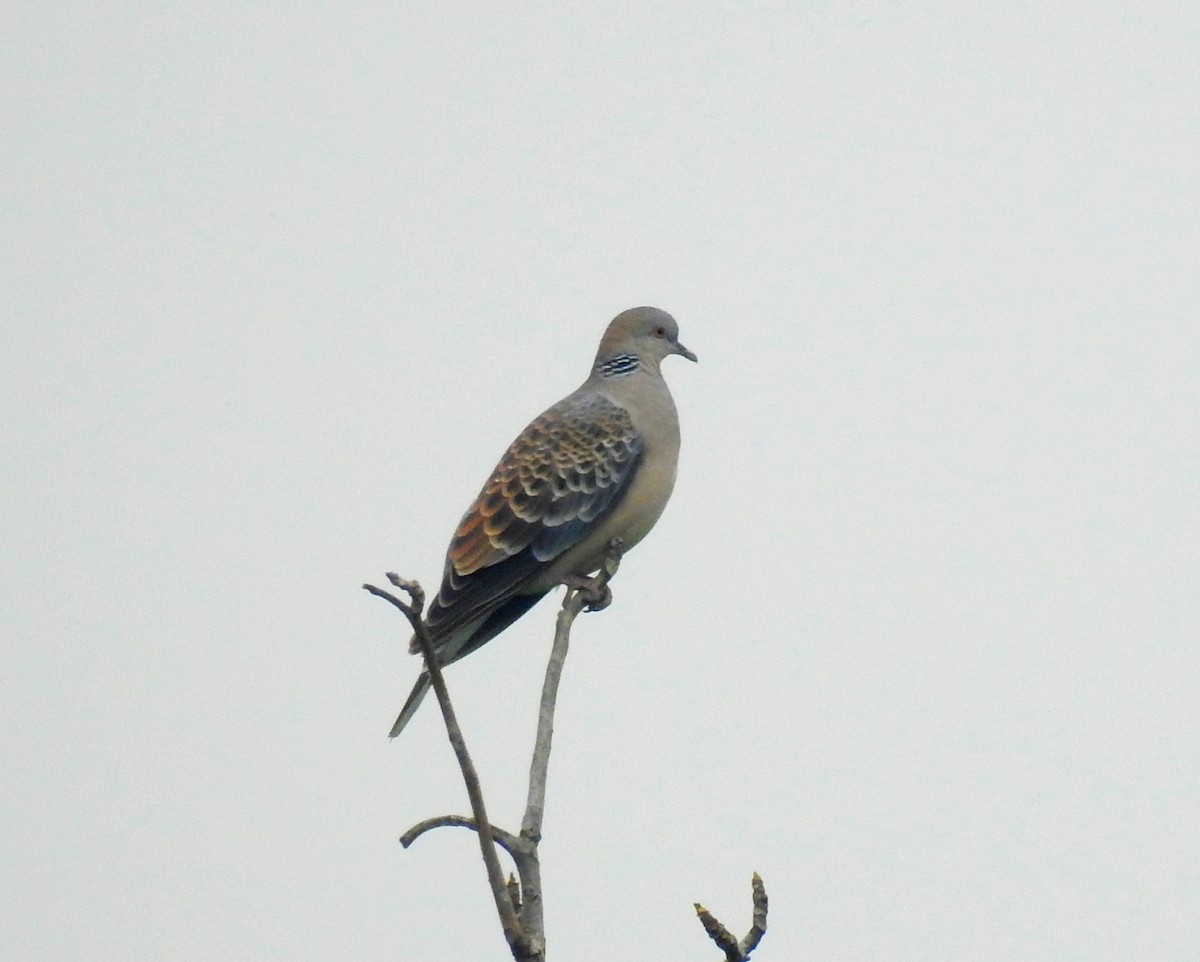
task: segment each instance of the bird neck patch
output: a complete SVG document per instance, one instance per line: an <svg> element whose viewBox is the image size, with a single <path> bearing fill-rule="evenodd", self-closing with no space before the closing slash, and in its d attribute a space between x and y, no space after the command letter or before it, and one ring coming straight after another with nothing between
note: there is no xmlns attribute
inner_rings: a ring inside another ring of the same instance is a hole
<svg viewBox="0 0 1200 962"><path fill-rule="evenodd" d="M636 355L628 354L618 354L604 361L596 367L595 374L601 377L616 377L628 375L640 369L641 365L640 359Z"/></svg>

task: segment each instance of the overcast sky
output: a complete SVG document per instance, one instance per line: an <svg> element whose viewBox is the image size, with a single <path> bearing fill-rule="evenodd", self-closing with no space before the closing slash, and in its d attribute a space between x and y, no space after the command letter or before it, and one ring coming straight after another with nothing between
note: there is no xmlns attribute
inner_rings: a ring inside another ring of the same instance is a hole
<svg viewBox="0 0 1200 962"><path fill-rule="evenodd" d="M562 689L543 849L551 959L717 959L690 908L699 900L740 933L750 924L750 872L764 876L773 907L761 961L1194 960L1200 955L1200 404L1200 9L1191 3L640 3L598 4L29 4L9 8L0 42L2 140L0 561L1 943L9 960L447 960L506 958L473 837L445 829L402 851L396 838L418 819L468 808L456 766L430 705L395 743L384 737L418 669L397 614L358 587L392 569L435 586L453 526L511 438L540 410L580 383L610 316L638 303L671 310L701 363L665 362L685 431L678 486L662 522L621 568L611 609L579 619ZM516 830L555 599L449 673L495 822Z"/></svg>

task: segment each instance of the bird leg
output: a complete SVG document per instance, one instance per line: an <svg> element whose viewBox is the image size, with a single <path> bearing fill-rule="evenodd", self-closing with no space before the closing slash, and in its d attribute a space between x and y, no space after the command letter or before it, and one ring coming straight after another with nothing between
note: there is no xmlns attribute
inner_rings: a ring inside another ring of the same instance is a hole
<svg viewBox="0 0 1200 962"><path fill-rule="evenodd" d="M608 584L617 571L625 546L621 538L614 538L609 544L601 567L593 577L577 575L567 575L560 582L570 589L578 591L585 601L587 611L600 611L612 604L613 596Z"/></svg>

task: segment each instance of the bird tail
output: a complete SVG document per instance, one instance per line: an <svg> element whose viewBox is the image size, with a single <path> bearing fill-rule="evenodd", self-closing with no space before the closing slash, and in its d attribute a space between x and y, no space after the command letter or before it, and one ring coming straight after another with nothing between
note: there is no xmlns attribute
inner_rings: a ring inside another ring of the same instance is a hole
<svg viewBox="0 0 1200 962"><path fill-rule="evenodd" d="M417 710L431 686L428 672L422 671L410 693L404 705L389 734L389 738L395 738L401 733Z"/></svg>

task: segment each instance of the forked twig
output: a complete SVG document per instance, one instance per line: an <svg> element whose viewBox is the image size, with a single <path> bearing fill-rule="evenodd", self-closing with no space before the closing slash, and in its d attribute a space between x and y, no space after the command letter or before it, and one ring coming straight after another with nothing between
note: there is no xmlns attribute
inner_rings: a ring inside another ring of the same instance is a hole
<svg viewBox="0 0 1200 962"><path fill-rule="evenodd" d="M424 603L424 591L417 582L404 579L393 573L387 573L390 583L408 594L412 601L409 605L389 592L368 584L363 585L365 590L390 602L406 616L418 641L466 787L474 818L474 823L494 900L504 933L514 958L520 962L539 962L544 957L541 943L533 944L526 933L516 912L496 851L496 842L487 814L480 783L451 703L438 659L421 616Z"/></svg>
<svg viewBox="0 0 1200 962"><path fill-rule="evenodd" d="M751 953L758 945L766 931L767 923L768 900L764 885L756 871L752 877L752 902L753 906L752 925L746 936L739 941L729 932L727 928L699 903L695 903L695 910L702 925L712 941L726 954L726 962L747 962Z"/></svg>
<svg viewBox="0 0 1200 962"><path fill-rule="evenodd" d="M489 823L480 784L448 694L439 661L421 617L425 595L419 584L388 573L390 583L410 595L409 604L387 591L365 583L365 590L390 602L404 614L412 626L466 785L473 817L446 815L424 820L411 827L400 839L405 848L431 829L442 827L466 827L477 834L495 904L510 950L516 962L545 962L543 905L538 847L541 835L557 694L574 620L582 610L602 610L611 600L608 584L618 569L624 545L615 540L609 547L602 568L592 579L570 578L557 621L554 641L544 680L525 811L519 836ZM753 919L750 931L739 941L710 912L697 903L695 907L699 920L712 941L725 953L726 962L746 962L766 932L768 901L761 877L752 875ZM519 878L503 876L495 846L503 848L514 860Z"/></svg>
<svg viewBox="0 0 1200 962"><path fill-rule="evenodd" d="M600 610L612 599L607 585L617 571L624 544L614 539L595 578L571 580L557 622L554 643L543 687L525 814L519 836L492 825L487 816L479 780L449 698L438 658L421 617L425 595L419 584L388 572L388 582L410 595L411 604L378 587L364 583L364 589L396 606L410 622L424 659L466 785L473 817L446 815L422 821L405 832L400 841L406 847L430 829L447 826L469 828L477 833L496 907L513 957L518 962L544 962L544 925L540 867L537 850L544 812L546 784L557 692L568 647L571 626L581 610ZM498 844L513 858L520 879L504 879L495 848Z"/></svg>

